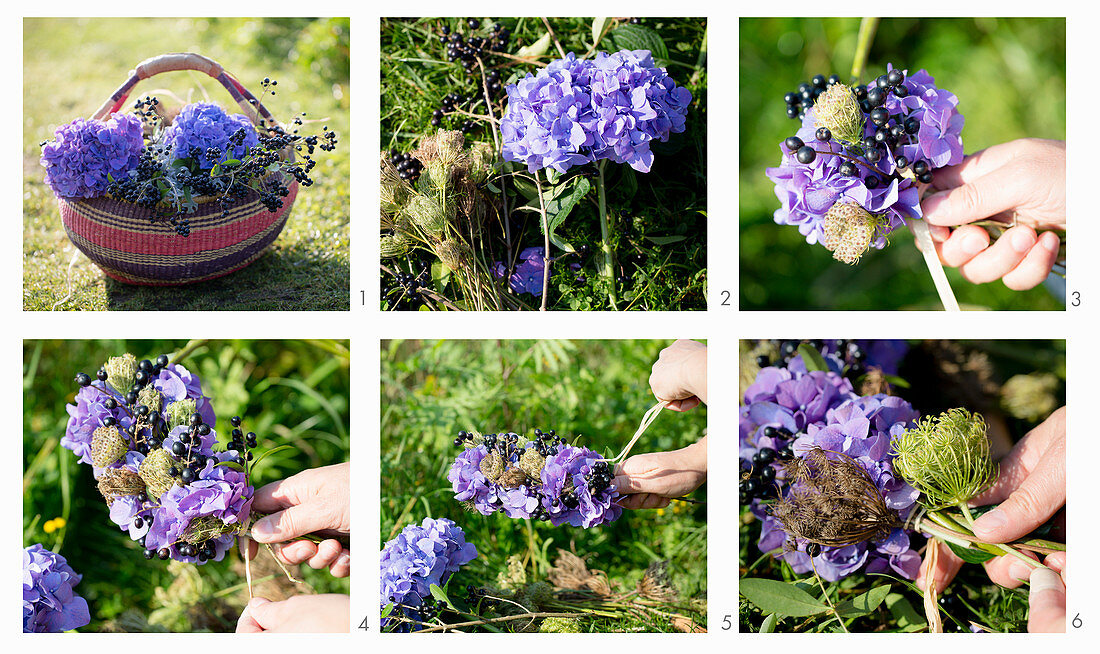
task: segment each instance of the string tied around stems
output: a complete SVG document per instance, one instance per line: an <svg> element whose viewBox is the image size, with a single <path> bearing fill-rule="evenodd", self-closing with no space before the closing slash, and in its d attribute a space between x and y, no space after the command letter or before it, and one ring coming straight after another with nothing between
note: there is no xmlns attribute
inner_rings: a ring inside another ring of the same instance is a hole
<svg viewBox="0 0 1100 654"><path fill-rule="evenodd" d="M657 416L662 410L668 406L669 402L662 400L649 409L643 416L638 428L632 438L618 456L612 459L601 459L601 461L614 465L618 464L625 460L633 447L643 434L655 420Z"/></svg>

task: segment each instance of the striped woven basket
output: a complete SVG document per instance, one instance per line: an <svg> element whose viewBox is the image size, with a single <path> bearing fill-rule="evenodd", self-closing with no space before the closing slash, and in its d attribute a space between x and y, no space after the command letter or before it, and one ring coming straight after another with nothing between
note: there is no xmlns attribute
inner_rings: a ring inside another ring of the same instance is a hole
<svg viewBox="0 0 1100 654"><path fill-rule="evenodd" d="M134 204L107 197L90 199L58 198L62 221L71 242L109 276L121 282L145 285L176 285L209 280L242 269L260 257L274 242L284 227L298 191L298 181L291 180L282 208L275 212L268 211L254 191L227 208L210 198L199 198L197 211L188 215L191 231L188 237L180 236L166 220L151 220L154 212ZM278 124L265 107L234 78L212 60L194 53L171 53L145 60L131 72L129 78L91 118L100 119L118 111L126 101L132 88L140 81L164 72L190 70L206 73L222 84L254 124Z"/></svg>

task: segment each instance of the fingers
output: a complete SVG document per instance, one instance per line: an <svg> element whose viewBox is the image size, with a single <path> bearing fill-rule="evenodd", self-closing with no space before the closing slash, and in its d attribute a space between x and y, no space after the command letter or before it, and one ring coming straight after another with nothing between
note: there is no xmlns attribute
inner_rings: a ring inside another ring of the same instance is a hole
<svg viewBox="0 0 1100 654"><path fill-rule="evenodd" d="M321 507L319 502L312 502L307 504L295 505L262 518L253 525L251 532L252 537L263 543L271 543L285 541L316 531L329 528L332 522L327 512Z"/></svg>
<svg viewBox="0 0 1100 654"><path fill-rule="evenodd" d="M265 630L255 619L252 615L252 608L266 603L270 603L270 601L264 598L257 597L251 600L242 613L238 620L236 628L236 633L261 633Z"/></svg>
<svg viewBox="0 0 1100 654"><path fill-rule="evenodd" d="M1007 287L1013 290L1025 290L1035 287L1046 279L1059 254L1060 241L1057 235L1052 232L1045 232L1030 250L1022 262L1013 270L1003 277L1003 281Z"/></svg>
<svg viewBox="0 0 1100 654"><path fill-rule="evenodd" d="M999 144L964 157L962 163L937 169L934 176L932 187L938 190L949 190L972 182L1006 164L1015 156L1015 149L1009 144Z"/></svg>
<svg viewBox="0 0 1100 654"><path fill-rule="evenodd" d="M1050 632L1065 632L1066 589L1062 579L1053 571L1039 567L1031 573L1030 580L1029 602L1030 606L1028 628L1031 633Z"/></svg>
<svg viewBox="0 0 1100 654"><path fill-rule="evenodd" d="M937 246L941 261L946 265L952 267L959 267L968 263L977 255L989 247L989 234L985 229L971 225L966 225L956 229ZM939 227L938 229L946 230L946 228Z"/></svg>
<svg viewBox="0 0 1100 654"><path fill-rule="evenodd" d="M930 557L926 555L922 563L918 577L915 583L921 590L928 591L929 582L934 580L937 593L942 593L963 565L963 561L956 556L947 546L941 545L935 558L935 567L930 569Z"/></svg>
<svg viewBox="0 0 1100 654"><path fill-rule="evenodd" d="M678 412L686 412L700 405L700 401L697 397L693 397L685 399L671 401L666 406L667 409Z"/></svg>
<svg viewBox="0 0 1100 654"><path fill-rule="evenodd" d="M346 551L342 551L336 559L331 565L330 570L331 575L338 578L348 577L350 573L350 553Z"/></svg>
<svg viewBox="0 0 1100 654"><path fill-rule="evenodd" d="M253 500L253 510L262 513L271 513L299 503L296 488L295 476L269 483L256 491Z"/></svg>
<svg viewBox="0 0 1100 654"><path fill-rule="evenodd" d="M1033 228L1021 225L1007 230L994 244L959 267L960 272L969 281L976 284L987 283L1003 277L1014 269L1022 262L1038 239Z"/></svg>
<svg viewBox="0 0 1100 654"><path fill-rule="evenodd" d="M1006 555L989 560L983 564L987 574L994 583L1007 588L1016 588L1029 579L1034 566L1028 564L1014 556ZM1038 560L1031 552L1024 552L1023 554L1034 560Z"/></svg>
<svg viewBox="0 0 1100 654"><path fill-rule="evenodd" d="M316 546L315 554L309 558L308 562L310 567L314 569L322 569L327 568L334 564L342 552L342 548L339 542L335 540L325 540Z"/></svg>
<svg viewBox="0 0 1100 654"><path fill-rule="evenodd" d="M301 540L288 543L273 544L272 548L277 558L284 563L290 565L298 565L309 560L317 554L318 546L310 541Z"/></svg>

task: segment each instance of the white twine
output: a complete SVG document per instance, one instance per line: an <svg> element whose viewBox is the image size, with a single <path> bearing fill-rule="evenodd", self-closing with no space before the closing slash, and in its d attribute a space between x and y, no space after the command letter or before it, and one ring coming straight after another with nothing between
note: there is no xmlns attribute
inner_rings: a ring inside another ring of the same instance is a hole
<svg viewBox="0 0 1100 654"><path fill-rule="evenodd" d="M669 403L665 401L660 401L647 411L644 415L637 430L625 448L621 451L619 455L613 459L602 459L600 460L611 464L617 464L625 460L632 448L642 435L655 420L657 416Z"/></svg>
<svg viewBox="0 0 1100 654"><path fill-rule="evenodd" d="M906 223L917 240L940 299L946 311L959 312L960 308L948 281L931 236L930 229L926 221L922 219L908 219Z"/></svg>

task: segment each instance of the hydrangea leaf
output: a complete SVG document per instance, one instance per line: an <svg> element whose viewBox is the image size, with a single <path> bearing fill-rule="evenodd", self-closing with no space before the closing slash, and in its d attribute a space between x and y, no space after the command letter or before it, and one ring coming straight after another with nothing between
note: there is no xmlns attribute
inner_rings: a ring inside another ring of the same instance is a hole
<svg viewBox="0 0 1100 654"><path fill-rule="evenodd" d="M739 592L762 611L783 616L800 617L814 615L828 611L828 607L808 593L790 584L776 580L757 578L746 578L739 581Z"/></svg>
<svg viewBox="0 0 1100 654"><path fill-rule="evenodd" d="M565 186L572 186L572 190L564 192L546 203L548 231L551 237L557 228L562 224L576 205L591 189L591 183L584 177L575 177Z"/></svg>
<svg viewBox="0 0 1100 654"><path fill-rule="evenodd" d="M836 612L843 618L852 618L861 616L873 612L885 599L890 593L891 585L885 585L876 587L867 592L856 597L842 602L836 605Z"/></svg>
<svg viewBox="0 0 1100 654"><path fill-rule="evenodd" d="M981 550L963 547L950 542L945 541L955 555L965 562L978 564L983 563L995 557L992 553Z"/></svg>
<svg viewBox="0 0 1100 654"><path fill-rule="evenodd" d="M655 59L668 60L668 51L666 45L657 32L641 25L623 24L614 29L610 34L619 49L636 50L649 50Z"/></svg>
<svg viewBox="0 0 1100 654"><path fill-rule="evenodd" d="M669 236L655 236L657 237L645 236L644 238L657 245L667 245L685 240L687 237L683 235L673 235Z"/></svg>

